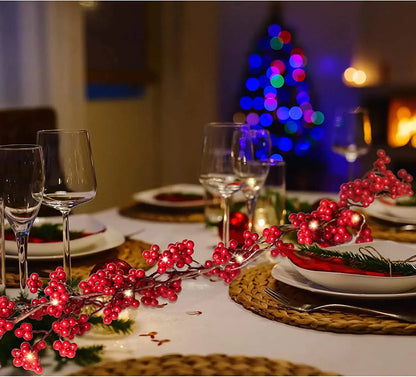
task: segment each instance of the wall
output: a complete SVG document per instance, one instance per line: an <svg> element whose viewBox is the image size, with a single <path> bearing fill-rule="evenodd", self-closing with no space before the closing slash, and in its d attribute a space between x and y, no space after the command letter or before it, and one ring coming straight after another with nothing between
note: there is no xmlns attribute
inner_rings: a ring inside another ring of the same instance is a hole
<svg viewBox="0 0 416 377"><path fill-rule="evenodd" d="M80 207L80 212L91 212L111 206L116 206L126 204L131 200L131 194L137 191L154 187L160 184L157 166L157 140L156 136L157 126L153 109L154 95L154 89L150 88L146 90L146 96L140 100L88 101L86 108L86 119L87 127L90 132L98 185L96 198L91 202Z"/></svg>

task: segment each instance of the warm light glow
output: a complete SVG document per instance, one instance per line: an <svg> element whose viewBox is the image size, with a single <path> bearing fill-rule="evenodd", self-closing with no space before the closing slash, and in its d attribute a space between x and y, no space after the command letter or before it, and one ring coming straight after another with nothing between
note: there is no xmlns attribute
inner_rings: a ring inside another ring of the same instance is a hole
<svg viewBox="0 0 416 377"><path fill-rule="evenodd" d="M57 306L59 304L59 300L57 299L53 299L51 302L52 305Z"/></svg>
<svg viewBox="0 0 416 377"><path fill-rule="evenodd" d="M351 221L353 224L357 224L360 220L360 215L356 213L357 214L355 214L351 217Z"/></svg>
<svg viewBox="0 0 416 377"><path fill-rule="evenodd" d="M370 145L372 141L372 136L370 119L367 113L364 116L364 125L363 123L364 130L363 128L364 136L364 140L367 145Z"/></svg>
<svg viewBox="0 0 416 377"><path fill-rule="evenodd" d="M313 230L317 229L319 224L318 221L314 220L310 222L309 225L309 229Z"/></svg>
<svg viewBox="0 0 416 377"><path fill-rule="evenodd" d="M235 260L236 260L236 262L240 264L244 261L244 257L242 255L238 255Z"/></svg>
<svg viewBox="0 0 416 377"><path fill-rule="evenodd" d="M125 292L124 290L124 295L127 297L132 297L133 295L133 291L131 290L126 290Z"/></svg>
<svg viewBox="0 0 416 377"><path fill-rule="evenodd" d="M360 70L357 70L353 75L353 83L355 83L357 85L362 85L366 82L367 78L367 76L365 72Z"/></svg>
<svg viewBox="0 0 416 377"><path fill-rule="evenodd" d="M410 100L407 99L403 100L395 100L391 102L389 114L388 135L388 144L392 147L399 147L407 145L410 141L411 146L416 148L416 100Z"/></svg>
<svg viewBox="0 0 416 377"><path fill-rule="evenodd" d="M353 77L356 71L356 69L352 67L348 67L344 72L344 78L347 82L351 82L353 81Z"/></svg>
<svg viewBox="0 0 416 377"><path fill-rule="evenodd" d="M33 361L35 358L34 354L32 352L28 352L25 356L25 359L29 362Z"/></svg>
<svg viewBox="0 0 416 377"><path fill-rule="evenodd" d="M350 67L345 70L343 75L344 83L349 86L363 86L367 81L367 75L363 70L359 70L353 67Z"/></svg>

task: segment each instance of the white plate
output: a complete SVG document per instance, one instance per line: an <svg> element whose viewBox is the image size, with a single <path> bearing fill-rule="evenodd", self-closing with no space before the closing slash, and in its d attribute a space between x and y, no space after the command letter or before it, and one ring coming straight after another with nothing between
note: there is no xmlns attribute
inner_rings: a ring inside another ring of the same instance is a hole
<svg viewBox="0 0 416 377"><path fill-rule="evenodd" d="M123 234L116 230L108 226L102 237L92 244L91 245L73 250L71 249L71 257L73 258L82 257L101 252L109 249L114 248L122 244L125 240ZM38 261L47 260L60 260L63 258L62 249L58 253L51 255L35 255L31 254L29 245L28 252L28 260ZM12 259L17 259L17 255L7 255L7 258Z"/></svg>
<svg viewBox="0 0 416 377"><path fill-rule="evenodd" d="M204 196L204 190L202 186L194 184L176 184L174 185L166 186L149 190L143 191L133 194L133 199L138 202L149 204L157 206L170 207L182 208L189 207L199 207L203 206L205 202L203 197L201 200L195 200L176 202L160 200L156 199L156 195L160 194L171 193L179 192L185 194L195 194Z"/></svg>
<svg viewBox="0 0 416 377"><path fill-rule="evenodd" d="M292 263L293 267L302 275L313 282L331 289L349 293L399 293L408 291L412 289L416 289L416 275L412 276L388 277L390 276L375 276L358 274L322 271L316 271L300 267ZM383 256L392 260L403 260L416 254L416 249L411 247L402 245L392 241L376 241L369 243L342 245L327 248L341 252L351 252L359 254L359 248L371 247L378 251Z"/></svg>
<svg viewBox="0 0 416 377"><path fill-rule="evenodd" d="M376 218L387 221L392 222L407 224L416 224L416 206L398 206L384 203L379 200L375 200L370 206L363 210L369 215Z"/></svg>
<svg viewBox="0 0 416 377"><path fill-rule="evenodd" d="M272 271L272 276L277 280L292 286L312 292L347 298L362 299L399 299L416 297L416 282L414 288L405 292L391 293L376 293L345 291L340 291L333 288L321 285L317 283L316 274L312 274L313 281L309 279L299 272L299 268L295 268L288 258L279 257L279 261L274 267ZM377 241L372 243L386 243L385 247L388 248L390 243L395 244L394 253L397 252L394 258L401 259L404 254L409 255L410 249L414 254L416 249L409 247L403 248L403 244L398 244L391 241ZM343 288L348 290L348 282L341 279L339 275L349 275L353 279L367 276L348 274L343 274L327 272L321 272L333 276L330 279L336 280L337 277L342 285L343 283ZM375 277L369 276L372 285L386 284L381 281L381 283L377 282L380 279L388 279L384 281L390 281L390 279L402 279L402 277L395 278L385 277ZM401 247L396 249L397 245ZM331 284L335 284L333 280ZM369 284L367 280L366 284Z"/></svg>
<svg viewBox="0 0 416 377"><path fill-rule="evenodd" d="M70 231L81 231L92 234L78 239L70 241L71 254L73 254L78 250L87 248L101 240L104 236L107 230L105 225L90 215L82 214L78 215L70 215L69 220ZM37 243L28 242L28 258L39 256L52 256L62 254L63 246L62 241L57 241L53 242ZM5 241L6 257L17 257L17 246L15 241ZM37 218L35 221L34 226L46 223L58 224L62 224L62 217L46 217L42 218Z"/></svg>

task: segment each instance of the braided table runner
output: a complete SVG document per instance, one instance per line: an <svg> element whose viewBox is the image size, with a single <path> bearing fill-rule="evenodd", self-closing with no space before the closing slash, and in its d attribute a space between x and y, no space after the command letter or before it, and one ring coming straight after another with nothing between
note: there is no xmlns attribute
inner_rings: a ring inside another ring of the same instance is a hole
<svg viewBox="0 0 416 377"><path fill-rule="evenodd" d="M124 207L119 210L119 213L123 216L131 218L162 222L191 223L197 223L204 222L204 217L203 208L183 208L161 207L135 202Z"/></svg>
<svg viewBox="0 0 416 377"><path fill-rule="evenodd" d="M279 291L302 302L310 302L317 299L318 295L290 286L275 280L271 275L272 263L251 268L230 284L229 295L235 301L253 312L269 319L291 325L315 330L355 334L379 334L402 335L416 335L416 325L380 316L352 312L328 311L322 311L311 313L300 312L286 307L270 297L263 291L266 286Z"/></svg>
<svg viewBox="0 0 416 377"><path fill-rule="evenodd" d="M144 357L136 359L129 359L118 361L107 362L100 365L89 366L72 375L82 375L86 376L105 375L125 375L148 376L165 375L169 376L188 375L196 376L231 375L235 376L246 375L302 376L309 375L320 376L337 375L333 373L324 372L316 368L307 365L297 364L283 360L272 359L261 357L230 356L222 354L211 354L206 356L194 355L169 354L159 357Z"/></svg>
<svg viewBox="0 0 416 377"><path fill-rule="evenodd" d="M125 261L135 268L140 268L146 270L151 267L146 262L142 255L142 251L150 249L151 245L142 241L136 240L127 240L120 246L95 254L86 257L72 258L71 264L72 266L72 274L74 278L78 278L83 280L87 278L95 265L104 261L116 258L121 259ZM60 265L62 265L62 260L56 261L28 261L29 273L36 272L43 278L47 278L50 272ZM11 288L19 286L19 276L16 270L18 265L16 260L8 260L6 267L6 286Z"/></svg>

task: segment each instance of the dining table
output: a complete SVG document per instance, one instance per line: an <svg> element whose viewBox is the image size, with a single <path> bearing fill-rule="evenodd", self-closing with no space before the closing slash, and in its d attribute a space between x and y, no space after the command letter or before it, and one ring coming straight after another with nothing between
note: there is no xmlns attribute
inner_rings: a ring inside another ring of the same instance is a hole
<svg viewBox="0 0 416 377"><path fill-rule="evenodd" d="M264 279L270 285L276 282L269 274L276 260L266 253L244 269L238 283L234 282L228 285L222 281L203 276L184 280L177 301L156 307L140 305L137 309L130 308L121 313L121 318L133 319L134 323L130 334L112 334L98 329L94 329L76 340L79 347L99 344L104 346L101 364L105 364L105 370L93 364L87 370L73 362L66 363L60 370L55 370L53 358L46 355L43 364L43 375L89 374L94 370L102 375L132 374L126 369L147 357L162 369L165 361L176 358L189 365L192 358L194 363L204 359L212 364L217 357L223 365L223 372L213 370L212 374L228 374L226 368L243 360L244 367L238 375L267 374L267 369L255 369L259 360L263 366L272 361L280 363L280 374L316 375L320 374L351 375L416 375L416 349L414 345L416 333L416 324L396 321L381 317L366 321L365 315L356 313L341 318L325 311L309 316L300 316L289 310L280 310L274 300L261 292ZM93 213L92 217L121 233L128 238L164 248L170 243L187 239L195 243L194 259L202 263L211 257L214 247L220 240L217 229L207 227L203 221L159 221L126 215L119 207L113 207ZM289 191L287 195L311 202L324 197L336 198L333 193ZM24 370L7 366L0 370L0 375L20 375ZM105 251L88 256L98 264L105 259ZM13 295L18 289L8 289L8 294ZM191 374L187 369L183 369L184 374ZM336 327L340 320L344 326ZM162 374L155 369L154 375Z"/></svg>

